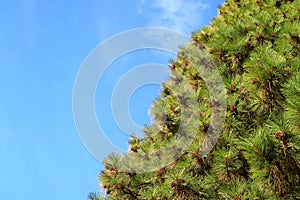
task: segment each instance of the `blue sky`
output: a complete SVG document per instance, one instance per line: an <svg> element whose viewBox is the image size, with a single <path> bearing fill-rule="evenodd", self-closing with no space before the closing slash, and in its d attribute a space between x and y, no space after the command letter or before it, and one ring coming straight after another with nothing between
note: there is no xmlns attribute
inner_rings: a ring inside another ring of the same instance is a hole
<svg viewBox="0 0 300 200"><path fill-rule="evenodd" d="M130 29L153 26L173 29L189 35L193 31L209 24L210 20L217 14L217 6L224 2L220 0L215 1L203 0L113 0L79 0L75 1L65 0L44 1L40 0L0 0L0 89L1 93L0 104L0 199L16 199L45 200L62 199L79 200L86 199L87 193L98 190L97 177L103 166L89 154L79 139L73 119L72 108L72 92L77 73L83 61L97 45L113 35ZM106 132L112 133L109 137L119 148L126 149L127 136L120 131L112 119L110 108L110 96L115 83L125 72L138 65L153 62L166 64L173 55L161 53L152 53L150 57L144 52L137 52L115 62L99 84L105 86L97 89L95 97L96 101L97 115ZM129 107L132 118L139 125L147 124L149 120L147 111L152 101L158 94L159 86L155 85L150 85L140 89L132 96Z"/></svg>

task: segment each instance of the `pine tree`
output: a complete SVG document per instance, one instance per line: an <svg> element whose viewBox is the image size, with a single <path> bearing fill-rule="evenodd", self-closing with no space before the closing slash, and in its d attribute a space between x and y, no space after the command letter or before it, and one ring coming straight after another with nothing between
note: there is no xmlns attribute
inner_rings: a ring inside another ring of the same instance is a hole
<svg viewBox="0 0 300 200"><path fill-rule="evenodd" d="M101 187L105 188L110 199L232 199L236 200L247 199L259 200L266 199L300 199L300 65L300 0L229 0L220 7L218 17L214 18L210 25L192 34L192 41L178 52L178 58L170 63L171 80L165 84L159 98L155 100L151 111L155 121L144 129L145 139L133 138L129 143L131 151L140 153L145 159L152 152L164 147L175 138L183 135L180 131L182 109L181 105L188 101L184 94L191 88L181 87L177 92L170 88L175 85L180 86L182 76L187 80L196 96L200 106L195 110L187 110L197 115L197 130L193 142L183 151L175 145L171 146L168 151L178 151L183 153L173 158L174 161L153 171L140 173L131 169L130 163L122 170L116 167L122 158L118 155L113 154L104 160L105 169L100 174ZM210 153L201 157L199 149L203 143L203 138L207 136L213 109L214 102L210 99L207 83L201 76L196 69L195 63L187 55L200 46L210 56L217 67L226 88L226 95L227 109L224 126L220 137ZM157 163L161 155L157 154ZM178 92L183 94L179 99Z"/></svg>

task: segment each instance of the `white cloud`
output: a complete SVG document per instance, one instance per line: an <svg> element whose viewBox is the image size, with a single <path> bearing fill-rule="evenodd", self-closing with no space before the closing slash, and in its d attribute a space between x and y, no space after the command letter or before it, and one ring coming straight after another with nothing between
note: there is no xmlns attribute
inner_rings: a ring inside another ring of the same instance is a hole
<svg viewBox="0 0 300 200"><path fill-rule="evenodd" d="M208 8L208 4L204 2L197 0L142 0L140 6L138 10L140 14L146 14L149 18L149 26L159 26L172 29L188 34L192 31L200 27L202 22L201 17L202 19L202 11Z"/></svg>

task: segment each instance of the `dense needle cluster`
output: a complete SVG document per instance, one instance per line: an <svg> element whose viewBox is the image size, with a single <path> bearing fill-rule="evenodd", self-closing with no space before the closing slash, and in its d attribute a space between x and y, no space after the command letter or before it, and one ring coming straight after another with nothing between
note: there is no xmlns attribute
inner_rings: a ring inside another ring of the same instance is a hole
<svg viewBox="0 0 300 200"><path fill-rule="evenodd" d="M170 63L170 70L174 84L181 84L180 77L185 77L195 92L199 105L199 124L195 139L185 152L170 164L153 172L139 173L133 170L119 171L113 164L119 157L113 154L104 161L105 168L101 173L99 179L101 184L110 199L232 199L236 200L249 199L257 200L272 199L300 199L300 21L300 0L228 0L220 7L218 17L214 18L210 25L192 34L192 41L178 52L178 58ZM225 123L222 134L213 150L205 157L199 156L199 148L209 126L213 106L215 102L210 100L206 84L193 64L185 56L187 46L201 45L212 58L222 77L226 88L227 106L227 111ZM159 97L154 102L151 112L155 121L144 129L145 139L132 138L129 144L131 152L142 152L146 159L149 152L157 151L175 138L180 125L181 105L185 104L185 99L176 97L170 89L163 85L163 89ZM173 145L173 151L180 151ZM90 198L98 198L91 195Z"/></svg>

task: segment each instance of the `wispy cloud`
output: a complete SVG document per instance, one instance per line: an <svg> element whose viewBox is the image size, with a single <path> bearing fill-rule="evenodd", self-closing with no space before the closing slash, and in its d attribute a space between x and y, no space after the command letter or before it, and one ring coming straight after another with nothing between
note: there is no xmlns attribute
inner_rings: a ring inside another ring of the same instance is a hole
<svg viewBox="0 0 300 200"><path fill-rule="evenodd" d="M142 0L139 8L138 9L138 13L148 16L149 20L149 26L159 26L172 29L188 34L192 31L200 27L202 22L201 17L202 19L202 12L209 7L209 4L203 1L195 0Z"/></svg>

